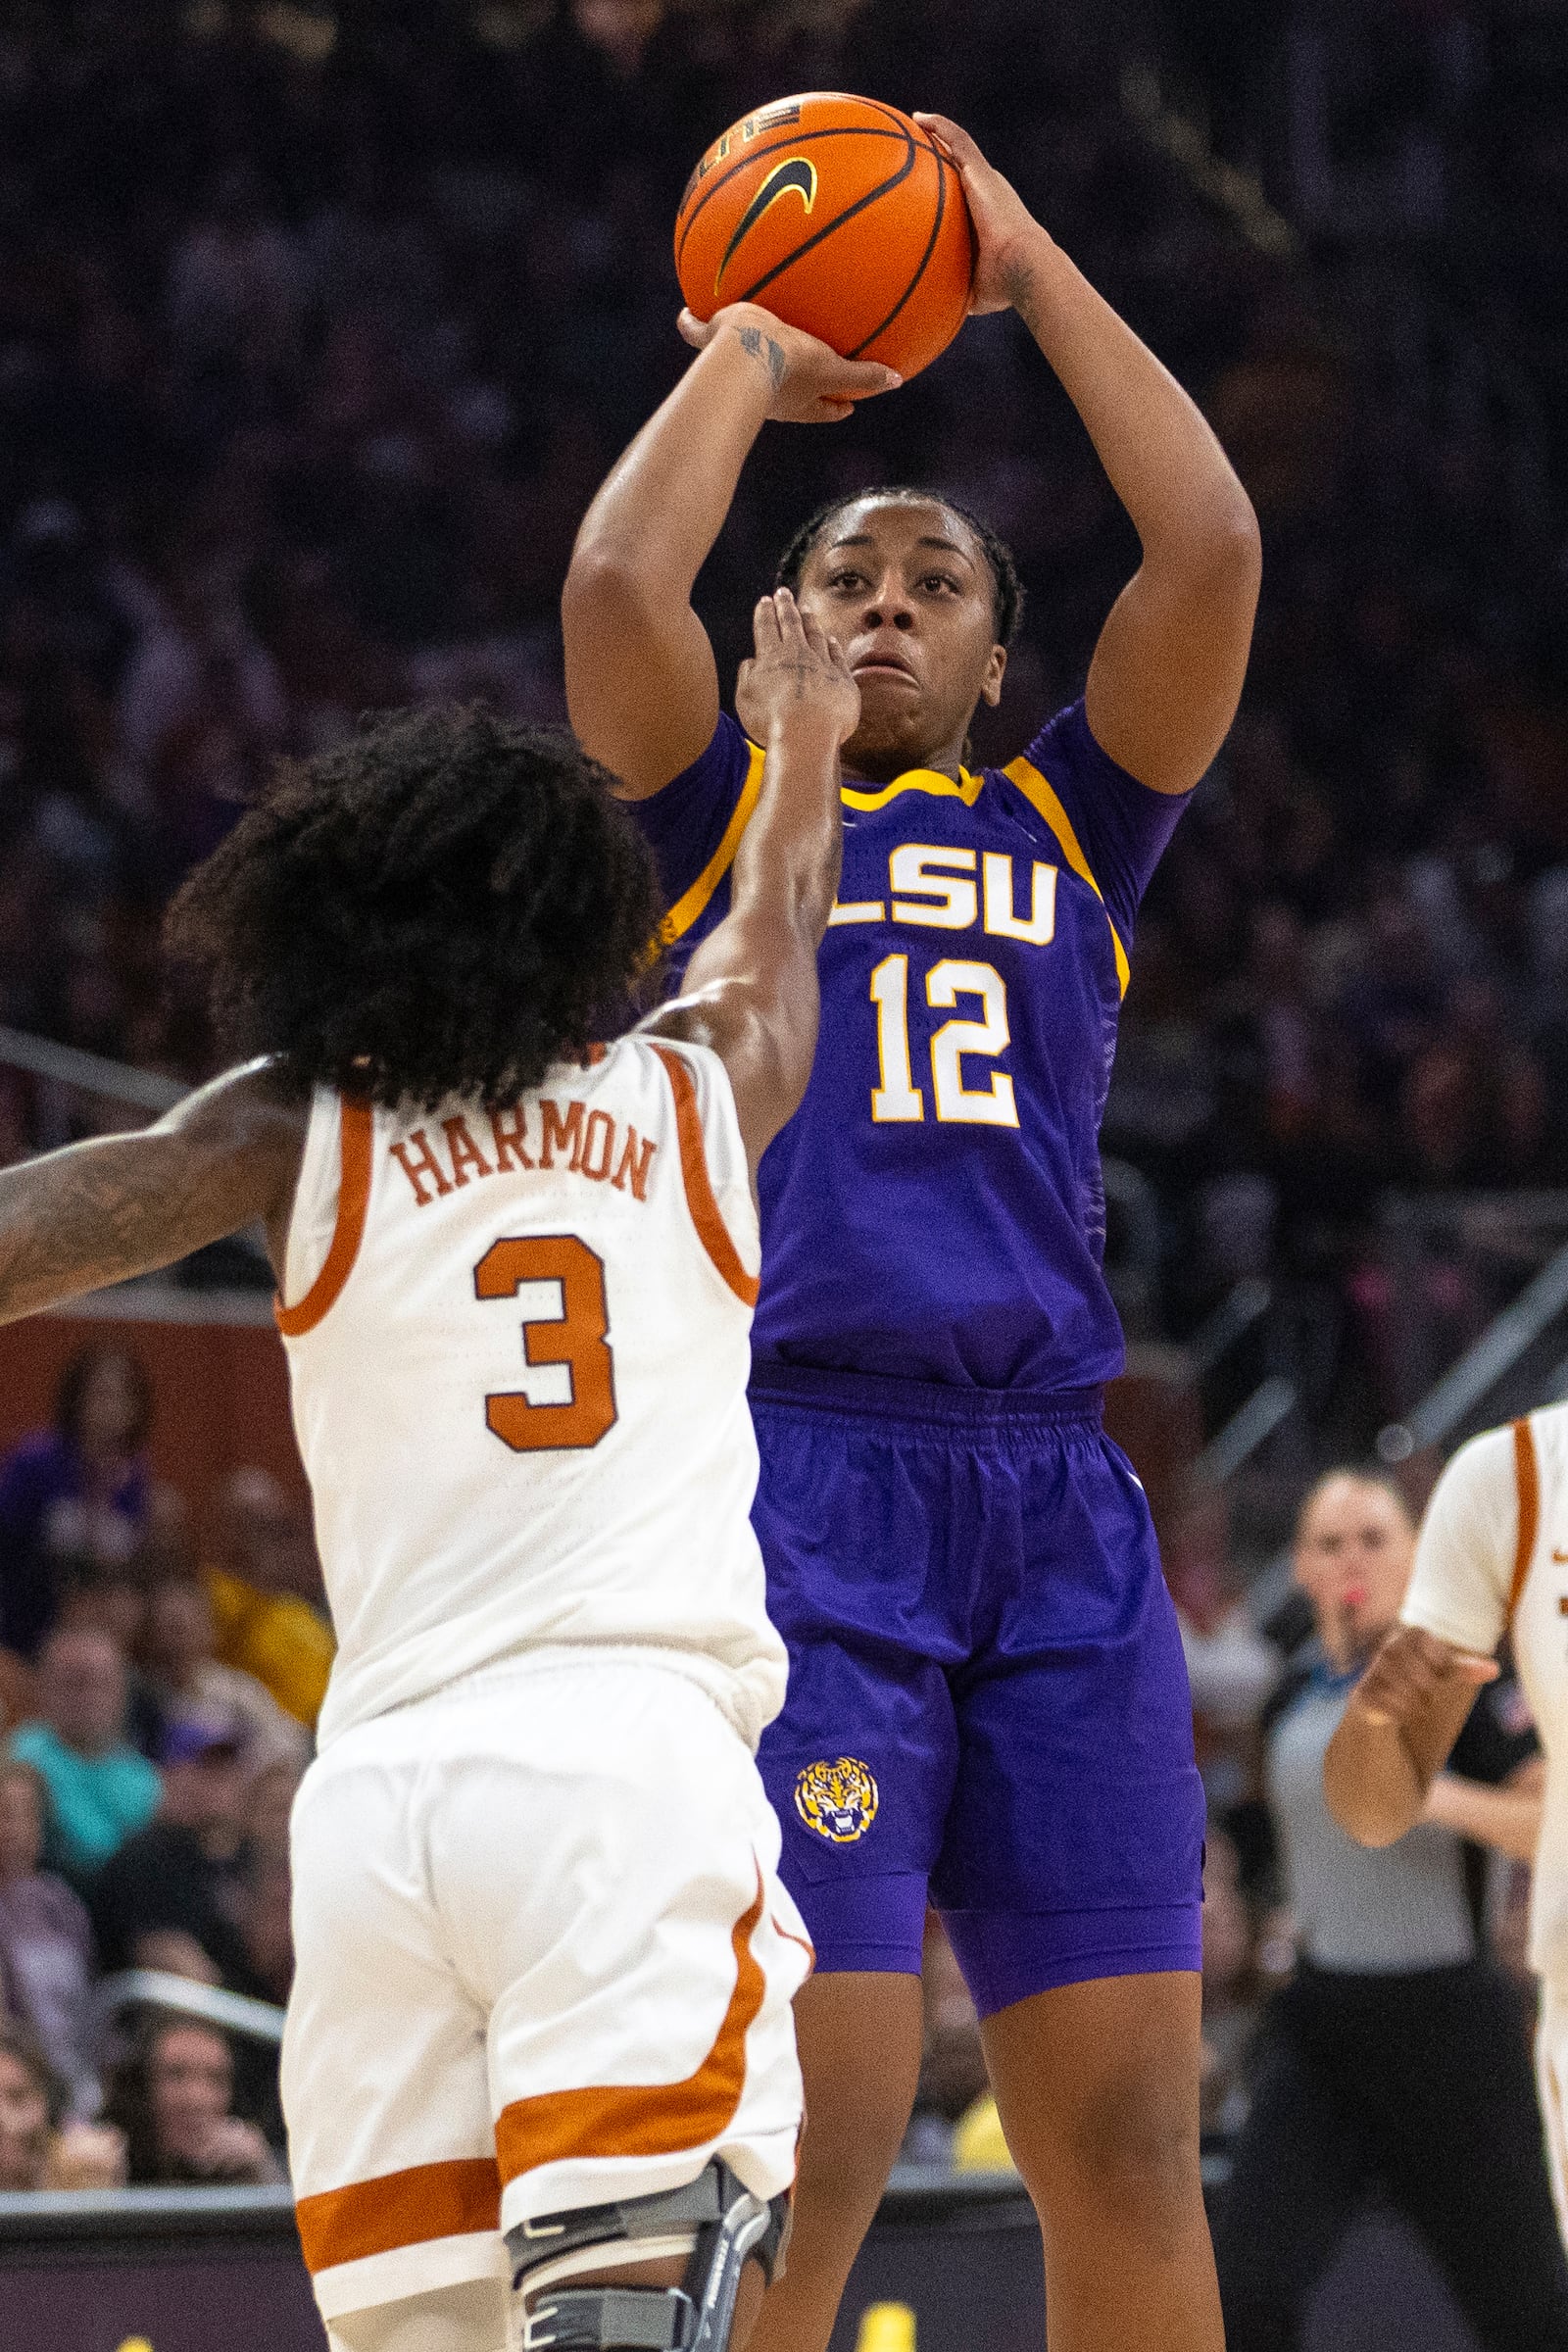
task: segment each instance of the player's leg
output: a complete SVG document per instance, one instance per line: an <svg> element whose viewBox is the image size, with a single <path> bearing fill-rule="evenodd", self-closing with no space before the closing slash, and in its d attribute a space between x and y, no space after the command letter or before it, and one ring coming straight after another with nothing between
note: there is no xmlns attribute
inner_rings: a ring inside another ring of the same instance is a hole
<svg viewBox="0 0 1568 2352"><path fill-rule="evenodd" d="M1223 2333L1199 2166L1200 1980L1195 1973L1173 1972L1068 1984L1016 2003L983 2021L982 2035L1004 2132L1042 2221L1052 2352L1141 2352L1157 2342L1164 2352L1221 2352Z"/></svg>
<svg viewBox="0 0 1568 2352"><path fill-rule="evenodd" d="M946 1433L905 1427L887 1417L893 1384L815 1376L797 1394L753 1395L762 1470L754 1517L768 1572L769 1610L791 1648L786 1708L764 1735L758 1761L783 1829L781 1871L813 1938L817 1971L795 2004L807 2111L787 2275L767 2295L751 2352L823 2352L855 2256L871 2223L909 2118L919 2071L923 2022L919 1980L930 1869L951 1796L956 1739L942 1660L961 1656L961 1640L945 1621L951 1588L940 1546L951 1516Z"/></svg>
<svg viewBox="0 0 1568 2352"><path fill-rule="evenodd" d="M308 1774L292 1814L296 1974L282 2052L282 2088L301 2238L323 2321L350 2352L503 2352L506 2341L506 2272L498 2226L500 2198L484 2052L485 2013L454 1970L428 1895L421 1859L416 1709L345 1735Z"/></svg>
<svg viewBox="0 0 1568 2352"><path fill-rule="evenodd" d="M1193 1759L1191 1703L1180 1641L1141 1486L1100 1430L1097 1411L1060 1405L1026 1420L1018 1411L972 1438L985 1540L976 1574L986 1602L985 1642L954 1685L959 1747L954 1802L932 1888L980 2015L1002 2121L1042 2218L1053 2352L1129 2352L1157 2340L1163 2352L1216 2352L1223 2338L1199 2167L1202 1789Z"/></svg>
<svg viewBox="0 0 1568 2352"><path fill-rule="evenodd" d="M796 2020L808 2117L796 2186L794 2227L785 2276L768 2291L751 2352L813 2352L827 2343L852 2266L872 2221L906 2129L919 2074L923 2026L920 1979L909 1974L886 1972L816 1973L796 1999Z"/></svg>
<svg viewBox="0 0 1568 2352"><path fill-rule="evenodd" d="M710 1698L677 1671L588 1658L502 1680L454 1712L451 1738L476 1751L447 1782L427 1841L432 1890L462 1978L486 2009L489 2086L509 2270L539 2334L563 2347L697 2342L707 2352L724 2352L779 2258L803 2113L790 2002L808 1970L809 1943L776 1869L778 1829L749 1751Z"/></svg>

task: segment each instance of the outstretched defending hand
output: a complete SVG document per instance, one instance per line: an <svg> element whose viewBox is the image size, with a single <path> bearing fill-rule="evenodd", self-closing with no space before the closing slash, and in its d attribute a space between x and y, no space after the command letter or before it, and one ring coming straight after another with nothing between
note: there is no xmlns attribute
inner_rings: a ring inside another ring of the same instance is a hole
<svg viewBox="0 0 1568 2352"><path fill-rule="evenodd" d="M721 308L705 323L683 308L677 322L681 336L701 352L728 330L770 375L772 390L767 416L774 420L816 423L841 421L852 414L856 402L898 387L904 379L894 370L875 363L846 361L817 338L784 323L759 305L738 302Z"/></svg>
<svg viewBox="0 0 1568 2352"><path fill-rule="evenodd" d="M861 696L841 649L814 618L803 613L790 590L782 588L760 600L754 612L755 654L742 663L737 680L736 709L751 740L765 745L774 734L792 731L801 722L818 721L840 747L858 724Z"/></svg>
<svg viewBox="0 0 1568 2352"><path fill-rule="evenodd" d="M1462 1681L1478 1688L1495 1679L1499 1670L1495 1660L1457 1648L1422 1629L1400 1625L1387 1637L1353 1691L1351 1702L1373 1725L1403 1727L1421 1714L1441 1688Z"/></svg>
<svg viewBox="0 0 1568 2352"><path fill-rule="evenodd" d="M917 112L912 119L948 152L960 176L978 247L968 311L972 317L1011 307L1019 297L1031 243L1037 248L1049 234L1033 217L1009 181L987 161L972 136L944 115Z"/></svg>

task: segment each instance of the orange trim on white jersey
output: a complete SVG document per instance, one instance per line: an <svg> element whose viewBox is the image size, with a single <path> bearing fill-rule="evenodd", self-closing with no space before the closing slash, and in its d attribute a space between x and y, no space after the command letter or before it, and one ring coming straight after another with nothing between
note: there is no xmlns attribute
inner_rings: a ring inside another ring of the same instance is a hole
<svg viewBox="0 0 1568 2352"><path fill-rule="evenodd" d="M759 1297L759 1279L747 1273L714 1198L709 1170L694 1081L681 1055L651 1040L653 1050L667 1074L674 1100L681 1166L688 1204L697 1233L717 1272L744 1304L754 1308Z"/></svg>
<svg viewBox="0 0 1568 2352"><path fill-rule="evenodd" d="M1515 1557L1507 1610L1508 1623L1512 1622L1522 1596L1536 1547L1540 1522L1540 1473L1533 1430L1528 1416L1514 1420L1512 1427L1518 1513Z"/></svg>
<svg viewBox="0 0 1568 2352"><path fill-rule="evenodd" d="M369 1104L345 1101L340 1103L340 1183L334 1229L326 1257L305 1297L292 1308L278 1298L274 1302L274 1315L279 1330L285 1338L299 1338L319 1324L344 1288L359 1251L368 1204L372 1156L373 1114Z"/></svg>

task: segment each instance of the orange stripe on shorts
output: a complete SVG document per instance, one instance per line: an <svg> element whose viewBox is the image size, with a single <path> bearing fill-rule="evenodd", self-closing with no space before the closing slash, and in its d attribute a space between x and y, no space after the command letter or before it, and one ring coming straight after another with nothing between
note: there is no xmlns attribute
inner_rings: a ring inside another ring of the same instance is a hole
<svg viewBox="0 0 1568 2352"><path fill-rule="evenodd" d="M298 2200L296 2215L307 2267L314 2274L344 2264L451 2236L500 2230L500 2178L493 2158L446 2161L415 2167Z"/></svg>
<svg viewBox="0 0 1568 2352"><path fill-rule="evenodd" d="M606 2085L540 2094L514 2102L503 2110L496 2127L501 2179L506 2183L544 2165L569 2159L660 2156L681 2151L720 2137L738 2109L746 2081L745 2038L760 2008L765 1990L764 1973L751 1950L751 1938L761 1916L764 1894L760 1871L756 1900L736 1924L731 1939L737 1964L736 1984L713 2043L694 2074L679 2082L648 2085Z"/></svg>

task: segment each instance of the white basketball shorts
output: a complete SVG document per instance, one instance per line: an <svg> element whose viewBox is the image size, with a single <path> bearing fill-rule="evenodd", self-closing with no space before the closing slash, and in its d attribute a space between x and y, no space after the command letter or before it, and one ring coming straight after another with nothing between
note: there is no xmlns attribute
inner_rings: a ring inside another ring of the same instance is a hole
<svg viewBox="0 0 1568 2352"><path fill-rule="evenodd" d="M484 1673L342 1735L307 1774L292 1816L297 1971L283 2047L282 2085L302 2244L324 2317L508 2271L501 2232L527 2218L680 2186L719 2154L760 2197L791 2184L803 2110L790 2002L809 1970L810 1943L776 1871L781 1837L750 1752L703 1690L673 1667L561 1650Z"/></svg>

